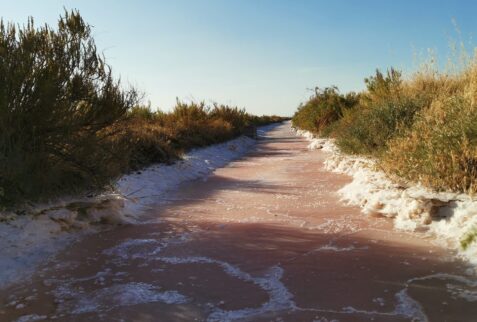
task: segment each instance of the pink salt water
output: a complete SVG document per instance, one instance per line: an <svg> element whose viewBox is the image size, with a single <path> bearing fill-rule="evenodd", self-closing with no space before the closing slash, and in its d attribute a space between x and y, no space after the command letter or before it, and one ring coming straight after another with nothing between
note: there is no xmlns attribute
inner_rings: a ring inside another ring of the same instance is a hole
<svg viewBox="0 0 477 322"><path fill-rule="evenodd" d="M335 192L349 181L349 177L328 172L322 166L327 154L321 151L307 151L307 141L294 135L287 123L271 131L243 158L217 170L206 179L187 183L171 193L146 215L142 224L119 227L87 237L64 250L37 271L32 278L1 291L0 321L9 321L266 321L475 321L477 317L477 284L475 278L466 275L466 264L456 260L451 252L435 245L432 240L420 235L394 231L390 219L363 216L358 208L345 206Z"/></svg>

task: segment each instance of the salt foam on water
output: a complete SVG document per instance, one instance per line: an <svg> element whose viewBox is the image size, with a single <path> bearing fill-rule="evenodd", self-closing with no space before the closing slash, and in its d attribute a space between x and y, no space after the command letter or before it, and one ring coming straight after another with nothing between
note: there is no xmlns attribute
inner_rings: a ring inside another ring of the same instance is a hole
<svg viewBox="0 0 477 322"><path fill-rule="evenodd" d="M400 230L425 232L429 235L436 237L435 241L457 251L459 256L470 262L473 266L477 266L477 241L470 243L464 250L461 246L461 241L470 233L477 231L477 200L468 195L451 192L435 192L418 185L403 187L389 180L384 173L376 169L374 161L370 159L346 155L340 152L331 139L315 138L313 134L307 131L297 130L296 134L307 138L310 142L309 149L321 148L329 153L325 166L328 170L352 176L353 180L339 191L343 201L361 207L363 213L369 215L377 214L393 218L395 227Z"/></svg>
<svg viewBox="0 0 477 322"><path fill-rule="evenodd" d="M96 223L100 222L117 223L140 223L139 217L154 204L163 200L166 193L177 188L181 183L207 176L217 168L222 167L233 160L242 156L257 142L250 138L243 136L224 143L190 151L184 155L182 160L170 165L159 164L151 166L139 172L126 175L120 178L115 185L115 191L106 193L93 198L79 198L71 197L58 200L50 204L37 204L30 209L29 214L18 216L13 213L0 212L0 242L2 246L0 250L0 288L5 287L32 273L38 264L44 261L86 232L97 232L98 226L90 225L88 221ZM70 209L68 205L82 203L90 205L87 221L80 217L78 210ZM266 137L268 131L277 125L273 124L266 126L260 127L258 131L259 136Z"/></svg>
<svg viewBox="0 0 477 322"><path fill-rule="evenodd" d="M188 302L188 298L176 291L161 291L156 287L150 284L144 283L134 283L118 284L103 288L90 292L79 292L72 288L63 287L59 293L57 290L57 297L63 298L67 297L68 301L61 302L57 310L59 314L81 314L93 312L106 312L121 307L147 303L160 302L167 304L180 304Z"/></svg>

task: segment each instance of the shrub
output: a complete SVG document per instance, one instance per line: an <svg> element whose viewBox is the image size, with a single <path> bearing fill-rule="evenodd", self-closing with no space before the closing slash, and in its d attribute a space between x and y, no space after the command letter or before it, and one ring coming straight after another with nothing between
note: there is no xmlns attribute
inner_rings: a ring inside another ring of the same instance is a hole
<svg viewBox="0 0 477 322"><path fill-rule="evenodd" d="M477 228L475 227L474 227L464 235L460 242L462 249L464 250L468 249L469 246L477 241Z"/></svg>
<svg viewBox="0 0 477 322"><path fill-rule="evenodd" d="M230 107L225 105L215 104L210 113L211 118L217 120L221 120L231 125L234 130L234 134L236 135L243 132L246 127L251 125L255 123L255 120L258 120L259 118L255 119L244 110L236 107Z"/></svg>
<svg viewBox="0 0 477 322"><path fill-rule="evenodd" d="M416 112L420 110L421 104L414 100L404 98L400 99L398 98L394 100L390 99L387 101L382 100L378 103L373 103L367 108L355 108L350 112L338 123L333 132L338 146L345 152L355 154L380 155L387 149L388 140L405 135L407 130L413 122Z"/></svg>
<svg viewBox="0 0 477 322"><path fill-rule="evenodd" d="M151 110L150 106L141 106L137 105L139 106L135 106L130 110L129 110L127 115L130 119L134 119L153 120L156 118L157 114Z"/></svg>
<svg viewBox="0 0 477 322"><path fill-rule="evenodd" d="M0 208L12 206L26 200L33 201L70 193L99 190L123 173L134 170L155 162L170 162L178 158L185 150L227 140L243 133L246 126L283 120L279 117L257 117L249 115L243 109L215 104L212 108L203 103L184 103L179 101L170 113L160 111L154 112L147 106L138 106L138 95L134 89L126 90L112 76L111 69L97 52L90 26L85 23L78 12L66 12L58 21L58 28L54 30L47 26L36 28L31 18L24 28L18 28L11 24L0 23L0 131Z"/></svg>
<svg viewBox="0 0 477 322"><path fill-rule="evenodd" d="M253 116L238 108L225 105L215 104L208 106L204 103L186 103L178 100L176 105L171 112L167 113L162 111L153 112L147 107L136 106L129 112L128 117L118 127L120 131L117 136L121 139L121 146L127 146L126 157L129 161L127 169L136 170L152 163L159 162L169 163L178 158L187 150L212 144L226 141L244 133L247 126L265 124L282 121L281 117L263 117Z"/></svg>
<svg viewBox="0 0 477 322"><path fill-rule="evenodd" d="M387 71L385 76L380 70L376 70L375 76L367 77L364 81L368 90L362 95L362 99L361 101L362 105L367 106L371 104L379 104L387 101L391 98L395 99L401 97L402 87L402 78L401 80L402 73L392 68Z"/></svg>
<svg viewBox="0 0 477 322"><path fill-rule="evenodd" d="M315 94L304 104L300 105L300 106L294 115L292 121L294 126L315 133L322 135L326 131L328 127L341 118L345 110L352 108L358 103L359 96L353 93L351 93L345 96L340 94L336 87L329 87L322 90L318 88L315 89Z"/></svg>
<svg viewBox="0 0 477 322"><path fill-rule="evenodd" d="M116 162L118 147L112 137L115 132L107 129L122 118L130 108L136 104L137 96L134 90L124 91L112 77L111 70L97 52L90 28L83 20L78 12L65 13L58 21L58 29L54 30L47 26L36 28L31 18L24 28L18 28L11 24L0 23L0 126L2 130L0 136L0 203L9 204L21 198L35 199L40 195L71 192L80 189L99 187L120 171L121 165Z"/></svg>
<svg viewBox="0 0 477 322"><path fill-rule="evenodd" d="M440 190L450 190L468 192L477 192L477 106L464 97L460 95L447 98L441 101L435 101L431 108L423 111L418 119L411 129L409 136L395 139L390 142L390 149L383 159L382 163L390 172L414 182L419 182L427 186Z"/></svg>
<svg viewBox="0 0 477 322"><path fill-rule="evenodd" d="M391 68L385 75L378 70L374 76L365 79L367 89L360 96L359 104L352 104L351 108L341 108L340 101L335 99L324 99L326 95L318 94L300 107L294 117L294 123L307 130L336 138L337 145L346 153L366 155L375 157L380 165L387 173L414 183L419 183L433 189L472 193L477 192L477 55L466 66L451 73L441 73L428 66L414 74L410 79L402 80L400 72ZM322 130L323 123L328 125ZM331 123L329 115L333 115Z"/></svg>
<svg viewBox="0 0 477 322"><path fill-rule="evenodd" d="M415 76L409 83L409 88L415 87L417 82L425 91L427 104L422 110L411 127L407 138L395 138L389 144L389 152L383 156L382 165L392 173L413 182L417 182L437 190L451 190L472 193L477 193L477 61L475 56L464 68L452 73L441 74L436 72Z"/></svg>

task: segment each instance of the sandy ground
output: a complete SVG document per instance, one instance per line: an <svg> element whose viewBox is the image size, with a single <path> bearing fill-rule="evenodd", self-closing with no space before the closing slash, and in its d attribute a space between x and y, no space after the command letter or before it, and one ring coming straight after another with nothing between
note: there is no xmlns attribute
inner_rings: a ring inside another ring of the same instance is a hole
<svg viewBox="0 0 477 322"><path fill-rule="evenodd" d="M307 141L294 135L287 124L274 129L245 157L218 170L206 179L185 184L149 212L142 224L120 227L88 237L68 248L45 265L31 278L0 292L0 321L33 321L37 320L88 321L378 321L475 321L477 317L477 285L475 279L465 275L466 265L453 258L453 254L418 234L401 233L393 230L389 219L363 216L358 208L345 206L338 199L337 190L349 181L348 177L325 171L322 164L327 155L320 151L307 151Z"/></svg>

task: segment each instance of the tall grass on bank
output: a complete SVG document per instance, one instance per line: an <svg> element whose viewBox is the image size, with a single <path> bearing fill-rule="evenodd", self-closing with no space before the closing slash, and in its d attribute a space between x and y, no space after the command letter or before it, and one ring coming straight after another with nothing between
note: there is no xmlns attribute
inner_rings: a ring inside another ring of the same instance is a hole
<svg viewBox="0 0 477 322"><path fill-rule="evenodd" d="M181 154L190 149L226 141L243 134L248 127L269 124L283 121L284 118L277 116L255 116L247 113L242 109L225 105L215 104L209 106L204 103L185 103L178 100L176 105L171 112L167 113L161 111L153 112L148 107L135 107L129 112L127 118L119 125L123 132L120 136L124 144L129 147L127 152L129 161L128 169L136 169L155 162L170 162L178 158Z"/></svg>
<svg viewBox="0 0 477 322"><path fill-rule="evenodd" d="M374 157L387 173L410 182L419 183L436 190L450 190L469 193L477 193L477 56L458 71L444 73L428 67L419 71L407 79L403 79L401 73L393 69L384 74L379 71L373 76L365 80L367 89L359 94L359 101L349 109L342 109L336 99L325 98L324 93L320 93L298 108L293 118L293 124L297 127L306 129L318 134L335 138L337 144L344 152ZM321 110L343 110L340 116L331 122L322 117ZM312 104L311 111L304 112L302 107ZM326 101L325 105L314 104L315 101ZM328 125L325 132L321 125L324 121ZM334 96L345 97L337 92L332 92Z"/></svg>
<svg viewBox="0 0 477 322"><path fill-rule="evenodd" d="M26 26L20 27L0 21L0 209L26 201L33 201L61 195L100 189L122 174L154 162L171 162L187 149L223 141L241 134L247 126L279 121L281 117L258 117L250 115L242 109L217 104L209 107L202 103L178 103L171 113L153 112L148 108L140 106L136 89L125 89L112 75L111 69L97 50L90 28L77 11L67 12L60 18L56 29L45 26L37 28L31 18Z"/></svg>

